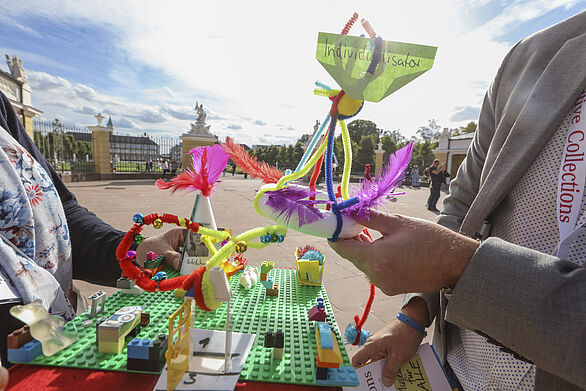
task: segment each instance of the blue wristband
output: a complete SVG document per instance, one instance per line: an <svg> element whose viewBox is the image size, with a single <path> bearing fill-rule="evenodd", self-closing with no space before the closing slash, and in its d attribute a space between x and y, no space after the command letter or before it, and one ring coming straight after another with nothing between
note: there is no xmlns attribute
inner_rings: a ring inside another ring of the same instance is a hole
<svg viewBox="0 0 586 391"><path fill-rule="evenodd" d="M396 318L399 320L412 328L417 331L421 333L426 337L427 333L424 326L415 320L404 314L400 312L398 312Z"/></svg>

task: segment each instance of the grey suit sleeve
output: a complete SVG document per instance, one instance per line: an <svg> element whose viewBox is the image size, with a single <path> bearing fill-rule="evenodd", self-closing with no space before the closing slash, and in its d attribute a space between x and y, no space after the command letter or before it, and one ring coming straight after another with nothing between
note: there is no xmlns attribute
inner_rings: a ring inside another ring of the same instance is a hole
<svg viewBox="0 0 586 391"><path fill-rule="evenodd" d="M509 243L497 238L491 238L482 243L455 287L447 308L446 319L450 322L466 329L480 331L535 363L539 368L562 378L582 388L586 388L586 372L583 367L586 362L586 269L568 261Z"/></svg>

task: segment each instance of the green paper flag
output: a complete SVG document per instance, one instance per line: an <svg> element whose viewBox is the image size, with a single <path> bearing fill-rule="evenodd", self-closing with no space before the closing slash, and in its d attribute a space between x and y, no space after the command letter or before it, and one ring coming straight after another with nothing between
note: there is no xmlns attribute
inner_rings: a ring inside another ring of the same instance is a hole
<svg viewBox="0 0 586 391"><path fill-rule="evenodd" d="M321 64L340 86L351 98L369 101L378 102L384 98L410 82L431 68L437 51L437 47L427 46L344 35L319 32L316 57ZM375 51L375 40L377 46L376 51L380 59L376 67L371 66L373 55Z"/></svg>

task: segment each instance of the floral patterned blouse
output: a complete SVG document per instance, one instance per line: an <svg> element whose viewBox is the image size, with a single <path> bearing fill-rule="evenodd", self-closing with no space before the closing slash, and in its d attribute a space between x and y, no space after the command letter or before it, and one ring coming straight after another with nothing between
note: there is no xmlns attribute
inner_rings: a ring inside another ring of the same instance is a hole
<svg viewBox="0 0 586 391"><path fill-rule="evenodd" d="M2 274L13 283L25 304L39 299L50 313L63 316L69 320L75 315L70 302L72 291L72 264L70 236L63 208L58 194L53 183L45 170L4 128L0 127L0 267Z"/></svg>

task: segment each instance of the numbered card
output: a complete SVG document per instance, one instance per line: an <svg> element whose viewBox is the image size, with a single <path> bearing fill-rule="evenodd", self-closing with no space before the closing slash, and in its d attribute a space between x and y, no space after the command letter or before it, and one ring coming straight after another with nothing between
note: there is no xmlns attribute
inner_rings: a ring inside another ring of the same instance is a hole
<svg viewBox="0 0 586 391"><path fill-rule="evenodd" d="M235 332L229 333L227 338L225 331L198 329L192 328L191 333L192 354L190 358L189 369L180 381L175 390L233 390L239 378L247 357L254 343L255 335ZM166 390L167 378L167 367L166 365L156 385L154 390ZM226 346L228 346L229 354L228 371L225 370L226 354Z"/></svg>

